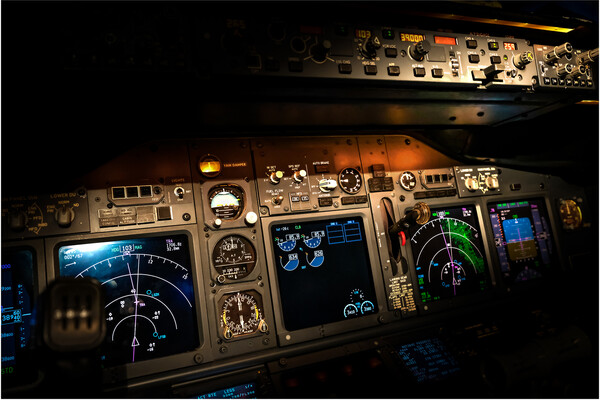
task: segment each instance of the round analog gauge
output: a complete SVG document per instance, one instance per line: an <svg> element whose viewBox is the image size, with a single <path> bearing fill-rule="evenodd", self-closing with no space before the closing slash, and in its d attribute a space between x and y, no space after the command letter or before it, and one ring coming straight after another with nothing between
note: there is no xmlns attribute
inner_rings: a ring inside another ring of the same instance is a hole
<svg viewBox="0 0 600 400"><path fill-rule="evenodd" d="M218 241L213 250L212 257L213 265L220 276L233 280L241 279L249 275L253 270L256 264L256 250L249 240L242 236L236 235L231 235L223 238Z"/></svg>
<svg viewBox="0 0 600 400"><path fill-rule="evenodd" d="M362 186L362 180L360 172L354 168L344 168L339 174L339 183L342 190L349 194L355 194L359 192Z"/></svg>
<svg viewBox="0 0 600 400"><path fill-rule="evenodd" d="M582 215L581 210L578 204L573 200L562 200L559 207L559 211L562 222L564 228L569 230L578 229L582 224Z"/></svg>
<svg viewBox="0 0 600 400"><path fill-rule="evenodd" d="M402 173L400 177L400 183L401 187L407 191L412 191L416 186L417 181L415 175L412 173L408 171Z"/></svg>
<svg viewBox="0 0 600 400"><path fill-rule="evenodd" d="M262 312L262 301L260 296L256 291L250 290L227 295L222 300L220 321L224 338L229 339L241 336L255 333L258 331L265 332L268 330Z"/></svg>
<svg viewBox="0 0 600 400"><path fill-rule="evenodd" d="M216 186L210 189L208 196L210 207L212 211L218 218L226 220L238 218L244 207L244 194L243 189L236 185L225 184Z"/></svg>

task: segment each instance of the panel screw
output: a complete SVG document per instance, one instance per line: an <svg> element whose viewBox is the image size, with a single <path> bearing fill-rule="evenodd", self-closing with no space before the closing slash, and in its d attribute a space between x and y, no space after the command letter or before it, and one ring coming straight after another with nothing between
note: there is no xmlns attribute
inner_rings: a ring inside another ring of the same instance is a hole
<svg viewBox="0 0 600 400"><path fill-rule="evenodd" d="M202 363L203 359L203 356L201 354L197 353L196 355L195 353L193 360L194 358L194 362L198 364Z"/></svg>
<svg viewBox="0 0 600 400"><path fill-rule="evenodd" d="M191 219L191 215L188 213L184 213L182 216L183 220L186 221L190 221Z"/></svg>

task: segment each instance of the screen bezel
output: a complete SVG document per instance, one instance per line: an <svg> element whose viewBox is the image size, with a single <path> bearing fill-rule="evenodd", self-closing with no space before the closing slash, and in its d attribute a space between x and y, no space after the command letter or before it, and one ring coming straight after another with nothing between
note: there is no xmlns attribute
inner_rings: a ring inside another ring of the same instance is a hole
<svg viewBox="0 0 600 400"><path fill-rule="evenodd" d="M484 253L484 257L488 274L489 285L487 290L467 294L453 298L442 299L426 303L421 302L416 267L413 255L413 248L409 236L407 235L406 243L411 245L406 246L407 250L407 257L412 275L415 300L418 310L421 315L433 312L441 311L466 305L476 303L480 300L491 298L494 294L497 278L490 255L491 250L489 246L489 242L486 238L488 234L489 229L482 217L483 215L482 205L478 202L459 199L456 201L428 201L427 203L431 209L466 207L473 207L476 213L475 218L479 224L480 236L481 234Z"/></svg>
<svg viewBox="0 0 600 400"><path fill-rule="evenodd" d="M181 226L176 229L168 230L157 228L100 234L86 234L68 238L62 237L47 239L46 256L48 262L48 283L60 276L59 249L63 246L118 240L128 240L140 238L148 238L182 234L186 235L188 239L189 253L196 313L195 317L199 344L196 348L178 354L127 364L104 368L104 383L113 383L128 379L199 364L193 360L196 354L201 353L203 362L211 360L210 354L211 352L207 338L209 333L205 296L200 268L201 264L199 246L198 234L195 227L185 227Z"/></svg>
<svg viewBox="0 0 600 400"><path fill-rule="evenodd" d="M32 306L36 305L39 299L40 295L46 288L46 273L44 255L44 244L42 239L37 240L28 240L16 242L6 242L2 244L2 251L16 251L27 250L32 252L33 268L32 272L33 276L32 287L33 293ZM7 376L2 375L2 395L10 396L11 390L19 391L18 387L39 383L43 377L37 364L33 365L26 365L25 376L19 376L12 379ZM35 333L32 330L32 335Z"/></svg>
<svg viewBox="0 0 600 400"><path fill-rule="evenodd" d="M261 221L264 234L267 267L269 272L269 282L272 289L273 308L276 325L276 332L280 346L285 346L306 341L352 331L377 325L379 324L378 320L382 314L388 314L387 309L387 301L384 296L385 291L374 230L370 223L371 219L370 209L357 209L347 212L327 212L306 215L291 215L269 218L265 218ZM277 267L275 263L275 255L271 241L271 226L293 222L312 222L356 217L361 218L365 232L365 241L378 308L376 313L347 320L338 321L321 325L290 331L285 328L283 317L282 303L279 290L279 285L277 277Z"/></svg>
<svg viewBox="0 0 600 400"><path fill-rule="evenodd" d="M498 277L497 281L505 290L510 291L528 290L528 288L540 286L542 282L546 281L560 269L561 250L557 243L556 227L554 216L554 210L546 193L539 193L520 196L512 194L509 196L496 196L492 199L486 199L485 205L486 215L486 219L485 223L489 230L490 234L489 238L490 244L490 254ZM538 200L543 201L546 208L546 215L548 219L549 226L554 252L551 256L551 264L545 277L524 282L514 283L506 282L500 263L499 257L494 244L493 232L489 210L490 205L505 202L531 201L532 200Z"/></svg>

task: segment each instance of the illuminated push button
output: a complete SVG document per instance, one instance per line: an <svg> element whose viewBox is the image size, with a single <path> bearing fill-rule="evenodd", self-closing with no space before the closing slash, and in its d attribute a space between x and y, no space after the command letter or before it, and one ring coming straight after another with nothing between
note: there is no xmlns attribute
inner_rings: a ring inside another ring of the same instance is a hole
<svg viewBox="0 0 600 400"><path fill-rule="evenodd" d="M499 49L499 45L498 42L488 42L488 49L491 50L497 50Z"/></svg>
<svg viewBox="0 0 600 400"><path fill-rule="evenodd" d="M170 220L172 219L171 208L170 206L161 206L163 207L158 207L156 208L157 218L159 221Z"/></svg>
<svg viewBox="0 0 600 400"><path fill-rule="evenodd" d="M477 48L478 44L476 40L467 40L466 43L467 48L472 49L473 49Z"/></svg>
<svg viewBox="0 0 600 400"><path fill-rule="evenodd" d="M27 226L28 218L25 212L17 210L12 210L8 215L8 220L9 228L14 232L19 232L24 230Z"/></svg>

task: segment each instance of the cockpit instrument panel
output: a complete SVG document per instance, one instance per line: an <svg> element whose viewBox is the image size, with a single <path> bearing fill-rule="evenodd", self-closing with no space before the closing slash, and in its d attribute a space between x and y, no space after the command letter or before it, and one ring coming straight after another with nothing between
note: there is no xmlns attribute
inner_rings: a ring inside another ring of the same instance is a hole
<svg viewBox="0 0 600 400"><path fill-rule="evenodd" d="M180 353L194 349L199 346L193 278L194 272L191 267L188 237L183 234L151 236L106 241L64 244L58 248L58 260L61 276L96 278L105 289L107 336L102 358L106 367L137 362Z"/></svg>

